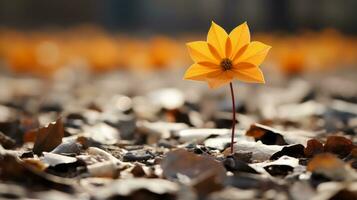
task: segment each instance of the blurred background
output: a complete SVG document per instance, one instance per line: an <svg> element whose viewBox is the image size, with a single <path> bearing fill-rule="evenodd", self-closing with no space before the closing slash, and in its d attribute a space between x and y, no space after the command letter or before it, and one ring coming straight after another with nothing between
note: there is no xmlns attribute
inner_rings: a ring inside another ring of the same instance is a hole
<svg viewBox="0 0 357 200"><path fill-rule="evenodd" d="M50 1L42 0L34 1L14 0L10 1L0 0L0 52L1 68L11 72L27 73L38 76L47 76L63 68L80 66L95 71L106 71L116 69L164 69L174 66L186 68L190 63L184 44L192 40L203 40L212 20L223 26L228 31L247 20L253 35L253 40L260 40L273 46L272 54L267 58L272 68L278 68L282 73L297 74L307 70L351 66L356 64L357 47L356 36L357 30L356 1L350 0L331 1L327 0L316 0L312 2L308 0L253 0L249 1L231 0L224 1L212 0L175 0L169 1L163 0L141 1L137 0L125 1L108 0L100 1L89 0L65 1Z"/></svg>
<svg viewBox="0 0 357 200"><path fill-rule="evenodd" d="M355 11L357 2L353 0L316 0L312 2L308 0L253 0L249 1L235 0L220 1L216 0L174 0L170 1L160 0L144 1L136 0L126 1L108 0L100 1L90 0L64 1L52 1L40 0L34 1L14 0L10 1L2 0L0 4L0 21L1 25L24 29L33 29L47 27L67 28L85 23L95 24L108 30L117 31L134 31L175 34L185 32L200 32L205 30L210 21L214 20L228 29L232 28L242 21L248 21L255 31L298 31L304 29L320 30L326 28L335 28L347 33L357 33L357 19Z"/></svg>

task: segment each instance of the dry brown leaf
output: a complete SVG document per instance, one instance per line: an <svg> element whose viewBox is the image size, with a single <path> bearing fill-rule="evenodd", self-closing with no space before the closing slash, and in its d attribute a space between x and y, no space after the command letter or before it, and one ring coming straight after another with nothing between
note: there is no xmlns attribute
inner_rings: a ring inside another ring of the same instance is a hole
<svg viewBox="0 0 357 200"><path fill-rule="evenodd" d="M316 174L320 174L332 180L338 180L336 181L347 180L356 180L357 176L356 172L352 169L345 163L335 155L330 153L324 153L316 155L307 165L307 170L312 172Z"/></svg>
<svg viewBox="0 0 357 200"><path fill-rule="evenodd" d="M201 175L207 173L213 173L219 181L223 181L226 171L222 164L210 157L206 156L200 156L182 149L180 149L169 152L166 156L162 161L161 166L162 167L164 176L169 179L173 179L177 178L177 174L181 174L186 176L192 179L197 178Z"/></svg>
<svg viewBox="0 0 357 200"><path fill-rule="evenodd" d="M256 141L260 140L263 144L272 145L287 145L287 143L284 139L284 138L282 134L277 132L278 131L274 129L264 125L258 124L254 124L247 130L246 135L249 136L254 137Z"/></svg>
<svg viewBox="0 0 357 200"><path fill-rule="evenodd" d="M300 144L293 144L295 145L286 146L280 151L273 154L270 158L272 160L276 160L285 155L296 158L300 158L304 156L304 146Z"/></svg>
<svg viewBox="0 0 357 200"><path fill-rule="evenodd" d="M2 180L16 182L30 186L39 187L50 188L54 188L60 190L69 192L73 190L72 185L75 183L70 179L66 179L51 175L40 171L38 167L38 163L34 163L32 159L32 161L26 160L28 161L23 162L16 157L9 155L4 155L0 161L0 179Z"/></svg>
<svg viewBox="0 0 357 200"><path fill-rule="evenodd" d="M310 139L307 143L307 145L305 149L304 148L304 153L306 157L311 157L315 155L323 152L324 150L323 144L319 141L315 139Z"/></svg>
<svg viewBox="0 0 357 200"><path fill-rule="evenodd" d="M36 136L35 144L34 145L33 152L38 155L45 151L50 152L60 144L61 144L63 136L64 136L64 127L61 118L59 118L56 122L52 123L50 123L47 127L43 127L39 129L38 130Z"/></svg>
<svg viewBox="0 0 357 200"><path fill-rule="evenodd" d="M16 141L11 138L7 136L0 131L0 146L1 144L4 148L9 149L15 147L16 143L14 142Z"/></svg>
<svg viewBox="0 0 357 200"><path fill-rule="evenodd" d="M24 143L29 142L35 142L36 140L36 136L37 130L35 129L31 129L33 130L30 130L24 133L23 137L23 141Z"/></svg>
<svg viewBox="0 0 357 200"><path fill-rule="evenodd" d="M350 153L353 148L353 144L352 141L344 137L340 136L329 136L324 146L325 153L326 152L333 153L338 155L338 156L342 158L346 156Z"/></svg>
<svg viewBox="0 0 357 200"><path fill-rule="evenodd" d="M320 169L329 170L334 170L340 168L341 168L344 166L344 162L336 157L335 155L328 153L324 153L316 156L309 162L307 166L307 170L312 172L316 171Z"/></svg>

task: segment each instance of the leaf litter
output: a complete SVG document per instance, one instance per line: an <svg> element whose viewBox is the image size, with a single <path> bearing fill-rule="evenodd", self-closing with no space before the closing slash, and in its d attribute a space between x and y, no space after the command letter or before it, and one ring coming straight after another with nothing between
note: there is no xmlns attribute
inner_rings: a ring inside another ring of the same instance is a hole
<svg viewBox="0 0 357 200"><path fill-rule="evenodd" d="M63 199L205 199L213 200L226 199L319 199L323 200L338 199L355 199L357 190L356 183L357 179L356 114L354 110L357 102L340 94L336 100L336 92L308 78L293 80L284 87L271 86L266 88L243 90L238 101L240 110L235 135L234 154L230 154L230 117L226 114L230 107L228 99L224 99L222 93L212 94L201 88L196 89L193 96L192 89L184 85L168 89L141 84L140 90L135 83L124 90L106 86L109 82L116 83L126 81L140 80L140 77L102 75L106 79L93 77L93 83L78 82L75 89L68 87L64 93L55 87L42 94L36 92L43 80L34 79L26 84L33 84L33 97L27 97L29 91L21 91L12 98L0 99L0 198ZM158 77L151 74L150 78L165 86L174 84L173 73ZM23 84L20 77L5 79L2 74L0 77L11 84ZM260 100L251 100L251 96L258 96ZM290 90L301 90L294 95ZM332 101L321 101L321 96ZM41 102L37 99L47 99Z"/></svg>

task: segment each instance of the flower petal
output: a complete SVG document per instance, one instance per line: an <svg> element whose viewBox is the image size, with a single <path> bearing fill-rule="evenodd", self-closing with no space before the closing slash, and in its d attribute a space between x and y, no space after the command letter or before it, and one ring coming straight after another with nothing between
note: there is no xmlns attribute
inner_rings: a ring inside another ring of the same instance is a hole
<svg viewBox="0 0 357 200"><path fill-rule="evenodd" d="M244 23L238 26L230 32L229 37L232 43L232 53L230 58L232 58L233 59L240 49L245 46L249 44L250 40L250 35L249 28L246 22L244 22Z"/></svg>
<svg viewBox="0 0 357 200"><path fill-rule="evenodd" d="M232 81L234 77L232 72L230 71L221 71L221 73L219 75L215 74L215 77L209 78L207 80L208 84L211 89L215 89L220 87Z"/></svg>
<svg viewBox="0 0 357 200"><path fill-rule="evenodd" d="M219 63L219 61L214 57L209 49L208 43L204 41L197 41L195 42L191 42L186 44L186 45L188 48L189 53L193 61L194 60L196 62L208 62Z"/></svg>
<svg viewBox="0 0 357 200"><path fill-rule="evenodd" d="M241 56L237 57L233 60L233 64L235 65L242 62L249 63L254 64L252 65L258 66L263 62L267 54L271 47L263 43L254 41L249 44L248 45L245 50L242 54Z"/></svg>
<svg viewBox="0 0 357 200"><path fill-rule="evenodd" d="M226 54L226 41L228 37L228 35L224 29L212 21L212 24L209 30L207 38L207 42L213 46L217 51L221 57L221 58L225 58Z"/></svg>
<svg viewBox="0 0 357 200"><path fill-rule="evenodd" d="M232 54L232 43L230 38L228 37L226 41L225 50L225 54L226 56L224 57L229 58L230 58Z"/></svg>
<svg viewBox="0 0 357 200"><path fill-rule="evenodd" d="M257 67L251 67L249 68L244 69L238 70L240 69L234 68L232 69L232 73L233 73L235 78L241 81L251 83L265 83L264 77L262 71Z"/></svg>
<svg viewBox="0 0 357 200"><path fill-rule="evenodd" d="M214 64L210 65L195 63L189 67L185 73L184 78L184 79L197 80L206 80L207 78L207 76L216 74L221 71L220 67Z"/></svg>
<svg viewBox="0 0 357 200"><path fill-rule="evenodd" d="M233 69L237 71L248 69L258 67L250 63L240 62L242 63L239 63L235 65L233 65Z"/></svg>

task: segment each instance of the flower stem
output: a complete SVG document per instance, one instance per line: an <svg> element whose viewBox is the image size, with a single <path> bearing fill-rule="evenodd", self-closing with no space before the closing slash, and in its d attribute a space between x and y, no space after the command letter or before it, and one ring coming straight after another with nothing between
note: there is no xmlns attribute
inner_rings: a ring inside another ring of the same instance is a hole
<svg viewBox="0 0 357 200"><path fill-rule="evenodd" d="M235 128L236 118L235 101L234 94L233 85L231 81L230 84L230 88L232 100L232 125L231 142L231 154L235 153L234 152L234 142L235 144L234 139Z"/></svg>

